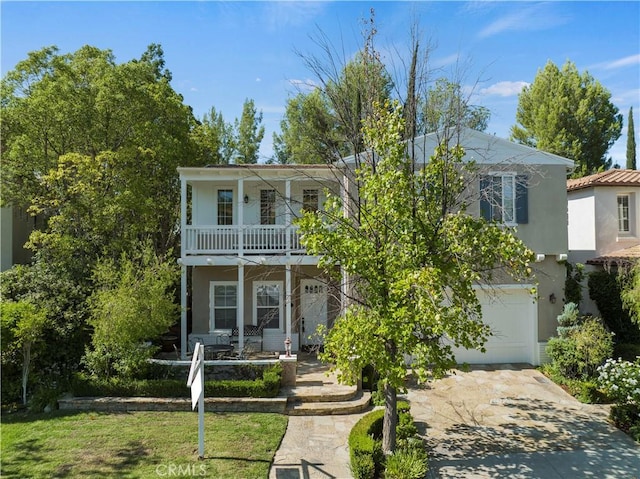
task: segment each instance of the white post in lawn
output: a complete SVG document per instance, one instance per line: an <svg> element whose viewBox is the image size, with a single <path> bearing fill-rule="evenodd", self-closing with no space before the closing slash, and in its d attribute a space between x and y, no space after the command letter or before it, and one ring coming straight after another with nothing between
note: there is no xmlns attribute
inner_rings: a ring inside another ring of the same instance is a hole
<svg viewBox="0 0 640 479"><path fill-rule="evenodd" d="M199 460L204 459L204 346L198 342L195 346L187 383L187 386L191 388L192 409L198 406L199 425L198 429L199 449Z"/></svg>

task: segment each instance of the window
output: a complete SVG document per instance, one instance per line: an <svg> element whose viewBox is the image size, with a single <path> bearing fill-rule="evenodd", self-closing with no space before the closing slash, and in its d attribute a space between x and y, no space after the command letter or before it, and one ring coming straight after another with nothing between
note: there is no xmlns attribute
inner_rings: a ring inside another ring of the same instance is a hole
<svg viewBox="0 0 640 479"><path fill-rule="evenodd" d="M629 204L629 195L618 195L617 199L618 231L620 233L630 233L630 227Z"/></svg>
<svg viewBox="0 0 640 479"><path fill-rule="evenodd" d="M314 212L318 210L319 200L319 195L317 189L303 189L303 203L302 208L303 212Z"/></svg>
<svg viewBox="0 0 640 479"><path fill-rule="evenodd" d="M236 327L237 323L237 284L234 282L211 282L211 312L212 316L211 321L212 330L219 329L231 329Z"/></svg>
<svg viewBox="0 0 640 479"><path fill-rule="evenodd" d="M483 176L480 182L480 202L481 216L490 221L494 221L507 224L513 224L517 223L522 224L528 222L528 199L527 178L523 175L516 175L512 173L503 173Z"/></svg>
<svg viewBox="0 0 640 479"><path fill-rule="evenodd" d="M217 203L217 225L233 225L233 190L218 190Z"/></svg>
<svg viewBox="0 0 640 479"><path fill-rule="evenodd" d="M255 282L254 286L255 312L256 324L260 327L267 329L281 329L282 307L282 282Z"/></svg>
<svg viewBox="0 0 640 479"><path fill-rule="evenodd" d="M267 190L261 190L260 195L260 224L265 225L271 225L275 224L275 201L276 197L275 190L271 189Z"/></svg>

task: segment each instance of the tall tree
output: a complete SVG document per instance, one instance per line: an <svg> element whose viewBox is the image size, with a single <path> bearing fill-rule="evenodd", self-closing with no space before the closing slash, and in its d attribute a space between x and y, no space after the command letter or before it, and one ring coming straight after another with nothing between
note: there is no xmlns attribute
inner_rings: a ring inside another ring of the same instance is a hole
<svg viewBox="0 0 640 479"><path fill-rule="evenodd" d="M235 141L236 159L238 163L254 164L257 163L260 144L264 136L265 128L261 125L263 116L262 112L257 112L253 99L246 99L243 105L243 110L240 120L236 119L235 126L236 134Z"/></svg>
<svg viewBox="0 0 640 479"><path fill-rule="evenodd" d="M626 168L636 170L636 148L635 135L633 115L633 109L631 106L629 110L628 121L627 137L626 160Z"/></svg>
<svg viewBox="0 0 640 479"><path fill-rule="evenodd" d="M333 362L342 380L354 381L364 366L372 365L383 380L385 400L383 447L385 453L395 450L396 395L404 386L408 357L412 363L408 366L422 378L441 375L456 364L451 346L441 340L446 336L455 345L470 348L482 347L491 331L482 321L481 307L473 287L476 283L491 284L495 271L500 270L518 279L527 276L532 255L522 242L514 237L512 231L465 214L465 180L473 175L473 166L462 161L464 151L458 146L442 144L422 169L415 167L402 140L405 128L399 109L388 104L379 108L368 120L364 129L365 146L372 152L355 172L355 179L359 187L345 203L340 196L329 195L324 212L307 213L299 222L304 245L309 253L321 256L319 266L342 281L341 270L349 277L351 303L325 338L323 358Z"/></svg>
<svg viewBox="0 0 640 479"><path fill-rule="evenodd" d="M574 160L577 166L573 176L579 177L609 168L612 160L607 157L608 150L620 136L622 127L622 116L611 102L611 93L605 88L586 71L581 74L573 62L567 61L560 70L553 62L549 61L542 70L539 70L532 84L524 88L520 95L516 116L517 124L511 127L511 138L517 142Z"/></svg>
<svg viewBox="0 0 640 479"><path fill-rule="evenodd" d="M202 159L202 164L229 164L234 155L234 147L233 126L225 121L221 112L212 107L209 113L205 114L201 122L193 129L193 138L200 151L198 153Z"/></svg>

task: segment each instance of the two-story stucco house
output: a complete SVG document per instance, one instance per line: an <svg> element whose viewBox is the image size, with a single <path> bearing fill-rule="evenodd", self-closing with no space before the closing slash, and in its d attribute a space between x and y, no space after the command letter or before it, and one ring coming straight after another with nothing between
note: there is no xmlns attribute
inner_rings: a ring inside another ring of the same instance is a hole
<svg viewBox="0 0 640 479"><path fill-rule="evenodd" d="M640 171L634 170L611 169L607 171L577 179L567 180L568 212L568 228L569 262L586 264L587 271L640 258ZM598 314L597 306L589 299L588 292L584 289L582 308L585 312Z"/></svg>
<svg viewBox="0 0 640 479"><path fill-rule="evenodd" d="M317 267L319 258L305 254L298 233L292 222L304 209L322 208L325 190L344 195L344 168L353 168L353 160L348 158L340 166L278 165L237 165L179 169L182 192L182 244L180 261L182 265L182 351L187 350L187 306L191 312L191 336L206 337L211 343L233 337L242 346L259 327L264 351L283 351L286 337L291 337L293 350L317 341L310 336L319 324L329 327L345 305L338 286L329 290L322 273ZM465 128L456 139L466 150L465 160L477 162L479 175L469 179L469 196L475 199L468 211L516 228L518 236L536 253L536 280L529 284L503 282L495 285L490 294L477 289L483 305L483 317L492 327L494 335L487 344L487 352L459 350L456 355L461 362L478 363L522 362L536 364L544 360L545 341L556 332L556 316L561 312L567 249L566 173L574 166L572 161ZM415 152L416 164L429 160L438 142L438 134L417 137L411 150ZM539 295L533 297L530 292L535 286Z"/></svg>

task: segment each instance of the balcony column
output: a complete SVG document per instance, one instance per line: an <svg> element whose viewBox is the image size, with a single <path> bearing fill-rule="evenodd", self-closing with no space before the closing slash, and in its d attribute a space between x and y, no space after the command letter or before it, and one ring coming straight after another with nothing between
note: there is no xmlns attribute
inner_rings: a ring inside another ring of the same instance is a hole
<svg viewBox="0 0 640 479"><path fill-rule="evenodd" d="M291 264L287 263L285 266L285 333L285 337L292 338L292 279Z"/></svg>
<svg viewBox="0 0 640 479"><path fill-rule="evenodd" d="M238 181L237 190L237 195L238 199L237 201L238 209L237 214L238 248L238 255L241 256L244 254L244 179L240 178Z"/></svg>
<svg viewBox="0 0 640 479"><path fill-rule="evenodd" d="M180 182L181 198L180 231L181 231L180 254L179 262L181 266L181 317L180 324L181 332L180 349L181 359L187 359L187 336L188 332L187 323L187 266L182 263L185 259L186 243L188 235L186 230L187 220L187 184L185 179L182 177Z"/></svg>
<svg viewBox="0 0 640 479"><path fill-rule="evenodd" d="M237 295L237 312L236 325L238 329L238 345L239 351L242 351L244 346L244 292L245 287L244 280L245 266L243 260L238 260L238 270L237 274L238 278Z"/></svg>
<svg viewBox="0 0 640 479"><path fill-rule="evenodd" d="M291 182L288 178L285 182L285 247L285 251L287 255L291 255L291 234L292 230L291 223ZM290 267L288 270L290 275Z"/></svg>

